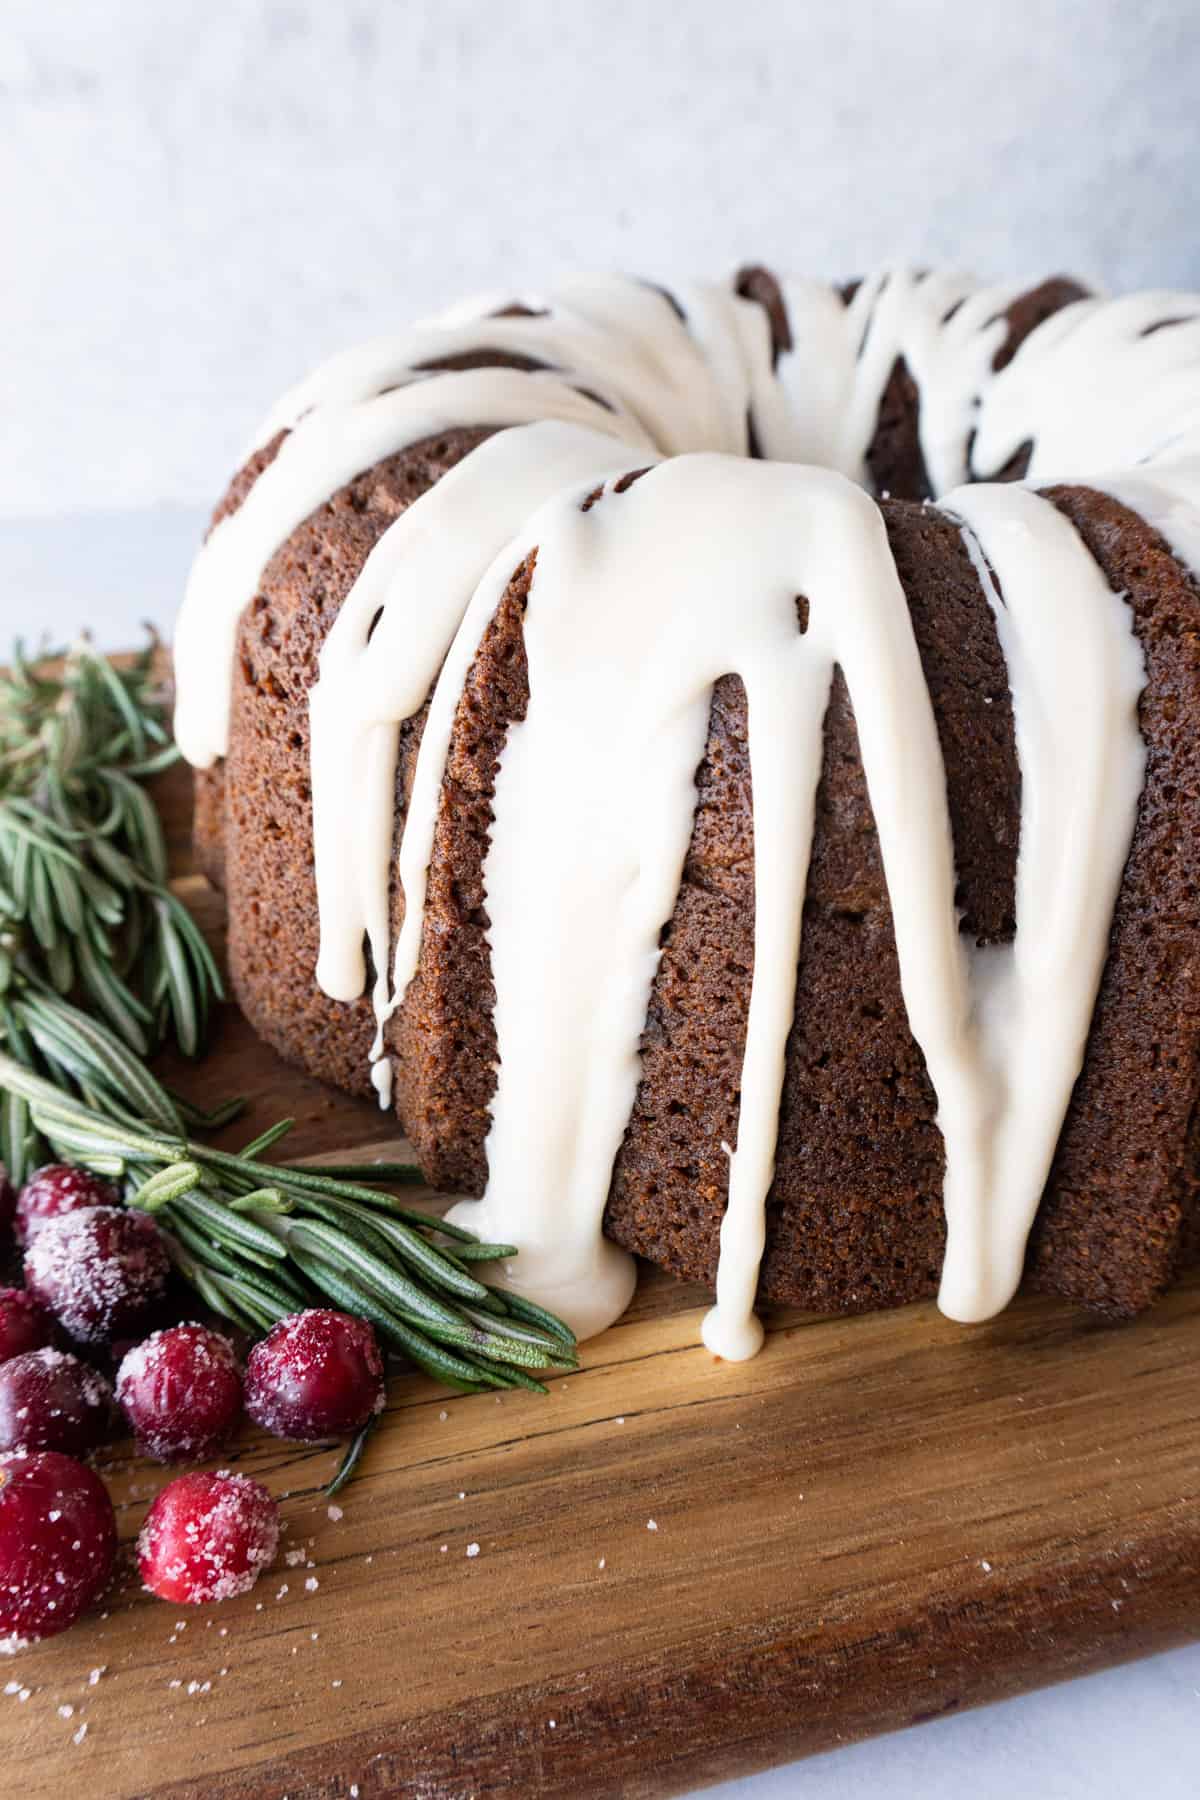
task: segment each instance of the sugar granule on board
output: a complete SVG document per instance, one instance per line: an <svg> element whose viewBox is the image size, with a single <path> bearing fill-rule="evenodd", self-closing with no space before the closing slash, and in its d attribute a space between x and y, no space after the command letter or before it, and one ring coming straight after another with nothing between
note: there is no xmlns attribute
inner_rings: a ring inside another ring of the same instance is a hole
<svg viewBox="0 0 1200 1800"><path fill-rule="evenodd" d="M469 1558L474 1558L478 1556L480 1552L480 1545L476 1542L471 1542L466 1549L466 1556Z"/></svg>
<svg viewBox="0 0 1200 1800"><path fill-rule="evenodd" d="M319 1578L311 1575L306 1578L304 1585L307 1592L316 1592L320 1585Z"/></svg>
<svg viewBox="0 0 1200 1800"><path fill-rule="evenodd" d="M655 1519L648 1519L646 1529L651 1532L656 1532L658 1529L658 1525Z"/></svg>
<svg viewBox="0 0 1200 1800"><path fill-rule="evenodd" d="M327 1508L327 1517L333 1522L338 1522L344 1517L344 1510L341 1506L331 1503Z"/></svg>

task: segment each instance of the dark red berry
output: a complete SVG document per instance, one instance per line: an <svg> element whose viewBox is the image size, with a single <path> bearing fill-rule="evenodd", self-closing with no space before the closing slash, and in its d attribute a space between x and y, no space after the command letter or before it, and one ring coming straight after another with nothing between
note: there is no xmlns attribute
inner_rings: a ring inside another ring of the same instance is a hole
<svg viewBox="0 0 1200 1800"><path fill-rule="evenodd" d="M251 1350L246 1371L246 1411L256 1423L278 1436L301 1442L354 1433L384 1404L383 1363L371 1325L360 1319L334 1310L312 1309L283 1319Z"/></svg>
<svg viewBox="0 0 1200 1800"><path fill-rule="evenodd" d="M0 1365L11 1358L48 1345L53 1342L54 1328L52 1317L26 1290L18 1288L0 1288Z"/></svg>
<svg viewBox="0 0 1200 1800"><path fill-rule="evenodd" d="M52 1164L41 1167L30 1175L15 1201L15 1227L18 1240L27 1247L47 1220L86 1208L118 1205L120 1196L113 1186L91 1171L64 1164Z"/></svg>
<svg viewBox="0 0 1200 1800"><path fill-rule="evenodd" d="M15 1225L17 1195L6 1167L0 1163L0 1238L7 1236Z"/></svg>
<svg viewBox="0 0 1200 1800"><path fill-rule="evenodd" d="M226 1338L200 1324L183 1324L157 1332L123 1358L117 1377L117 1395L143 1451L160 1461L198 1459L211 1453L230 1436L242 1409L242 1380L233 1348Z"/></svg>
<svg viewBox="0 0 1200 1800"><path fill-rule="evenodd" d="M102 1375L76 1357L49 1347L22 1354L0 1365L0 1450L54 1450L81 1457L112 1438L115 1416L112 1387Z"/></svg>
<svg viewBox="0 0 1200 1800"><path fill-rule="evenodd" d="M278 1508L267 1490L244 1474L189 1473L176 1478L160 1491L150 1510L136 1545L140 1571L147 1589L171 1603L196 1604L219 1601L248 1591L275 1556L279 1532Z"/></svg>
<svg viewBox="0 0 1200 1800"><path fill-rule="evenodd" d="M110 1578L116 1553L117 1535L113 1506L96 1473L70 1457L52 1451L34 1452L12 1451L0 1455L0 1650L11 1653L68 1628L97 1596Z"/></svg>
<svg viewBox="0 0 1200 1800"><path fill-rule="evenodd" d="M51 1310L75 1340L92 1345L109 1343L115 1336L133 1333L148 1323L166 1293L170 1266L162 1238L147 1214L118 1207L95 1206L44 1222L26 1251L24 1265L27 1288Z"/></svg>

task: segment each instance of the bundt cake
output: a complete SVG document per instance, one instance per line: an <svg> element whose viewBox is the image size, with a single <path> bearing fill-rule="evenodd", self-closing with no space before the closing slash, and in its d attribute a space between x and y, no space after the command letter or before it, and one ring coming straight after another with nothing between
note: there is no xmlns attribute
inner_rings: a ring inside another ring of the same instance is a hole
<svg viewBox="0 0 1200 1800"><path fill-rule="evenodd" d="M521 1250L509 1276L590 1334L620 1315L633 1286L633 1253L716 1287L704 1339L730 1359L757 1348L756 1300L854 1312L930 1295L968 1322L1002 1308L1022 1279L1119 1317L1149 1305L1200 1246L1200 297L1162 291L1103 301L1064 279L1006 290L939 273L886 272L841 289L748 268L727 283L666 290L628 278L581 279L541 298L491 298L331 360L271 412L220 507L194 567L176 637L178 741L198 770L199 853L228 896L230 972L244 1012L280 1053L339 1086L392 1103L432 1184L467 1196L456 1216Z"/></svg>

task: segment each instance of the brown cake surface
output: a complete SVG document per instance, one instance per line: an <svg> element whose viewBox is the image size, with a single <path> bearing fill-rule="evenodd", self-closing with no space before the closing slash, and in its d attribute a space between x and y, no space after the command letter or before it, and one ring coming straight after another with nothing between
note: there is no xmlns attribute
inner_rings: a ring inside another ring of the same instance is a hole
<svg viewBox="0 0 1200 1800"><path fill-rule="evenodd" d="M347 485L296 530L267 567L259 592L244 614L239 629L229 749L221 779L221 848L208 837L202 852L209 866L219 856L228 904L230 973L238 999L257 1032L283 1055L347 1091L370 1094L368 1053L375 1027L368 998L348 1005L330 1000L315 984L318 925L313 855L308 694L317 677L317 658L328 629L373 546L400 513L487 434L477 431L450 433L389 458ZM249 486L242 472L229 496L236 504ZM212 825L214 806L206 797L204 817ZM419 733L420 718L407 727L407 737Z"/></svg>
<svg viewBox="0 0 1200 1800"><path fill-rule="evenodd" d="M1155 533L1114 500L1074 487L1051 495L1132 609L1149 677L1140 713L1149 766L1087 1051L1029 1250L1034 1281L1116 1315L1150 1303L1200 1244L1195 1109L1200 1089L1200 974L1193 953L1198 912L1195 822L1200 801L1200 593ZM933 1090L904 1009L888 896L849 697L839 674L830 699L760 1296L820 1310L864 1310L934 1292L944 1244L941 1185L944 1161ZM364 471L309 517L274 557L240 623L228 759L201 781L197 827L205 863L227 887L233 984L252 1023L283 1054L349 1091L369 1093L370 1003L333 1003L315 985L317 945L307 699L322 641L372 547L396 516L487 434L481 430L443 433ZM652 992L641 1048L642 1082L613 1174L605 1227L614 1240L683 1275L713 1280L734 1144L753 955L753 814L744 689L728 676L714 690L690 849ZM454 1191L481 1193L497 1056L484 877L495 778L507 731L530 699L521 626L531 566L520 567L479 647L457 709L438 811L418 972L387 1033L397 1111L431 1182ZM928 490L916 429L920 395L902 366L888 385L870 458L890 545L909 607L944 755L963 930L982 943L1012 937L1020 793L1008 684L991 612L956 526L921 501ZM1011 309L1005 360L1039 319L1080 292L1062 282L1045 284ZM426 715L403 726L395 803L398 841ZM746 271L742 292L765 306L776 351L790 340L768 272ZM237 478L216 517L236 508L278 446L274 439ZM405 903L393 879L393 929Z"/></svg>

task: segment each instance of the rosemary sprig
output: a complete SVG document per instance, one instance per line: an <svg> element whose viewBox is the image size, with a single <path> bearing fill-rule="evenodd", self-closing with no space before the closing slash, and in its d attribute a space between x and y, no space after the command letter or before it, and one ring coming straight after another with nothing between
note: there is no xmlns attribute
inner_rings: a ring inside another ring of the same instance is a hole
<svg viewBox="0 0 1200 1800"><path fill-rule="evenodd" d="M465 1392L523 1387L545 1392L534 1371L576 1367L575 1337L555 1315L477 1276L489 1263L514 1255L513 1246L481 1244L461 1228L401 1206L385 1191L308 1167L266 1161L291 1122L282 1122L234 1154L191 1139L178 1121L137 1111L139 1081L152 1080L131 1052L79 1043L72 1073L78 1096L0 1051L0 1090L27 1106L32 1126L61 1155L124 1182L127 1202L157 1215L180 1273L213 1310L256 1335L304 1305L332 1303L371 1321L384 1340L429 1374ZM60 1046L75 1010L54 996L42 999L44 1041ZM113 1060L124 1067L124 1082L114 1079Z"/></svg>
<svg viewBox="0 0 1200 1800"><path fill-rule="evenodd" d="M521 1387L543 1390L533 1371L576 1365L575 1339L556 1317L478 1276L515 1248L480 1243L468 1232L402 1206L368 1179L404 1184L421 1178L408 1165L295 1167L266 1160L291 1127L282 1120L232 1155L195 1139L236 1117L236 1104L205 1115L158 1083L144 1060L169 1032L190 1055L201 1049L210 1005L222 992L217 967L193 920L167 886L166 845L143 781L175 760L151 647L130 668L118 669L84 642L60 660L29 663L18 646L9 675L0 677L0 1156L18 1182L44 1149L124 1183L126 1202L157 1215L180 1273L212 1310L256 1334L303 1306L331 1302L371 1321L386 1343L433 1376L466 1392Z"/></svg>
<svg viewBox="0 0 1200 1800"><path fill-rule="evenodd" d="M17 644L9 671L0 677L0 1039L12 1059L84 1096L88 1078L109 1098L164 1129L178 1130L181 1110L135 1060L146 1057L170 1034L190 1056L202 1049L211 1003L222 994L219 972L198 927L167 885L167 856L161 827L144 782L177 759L166 722L166 694L156 673L154 643L128 667L118 668L83 640L64 656L30 662ZM8 1089L0 1113L0 1156L18 1182L41 1153L25 1101ZM134 1070L135 1086L119 1086Z"/></svg>

